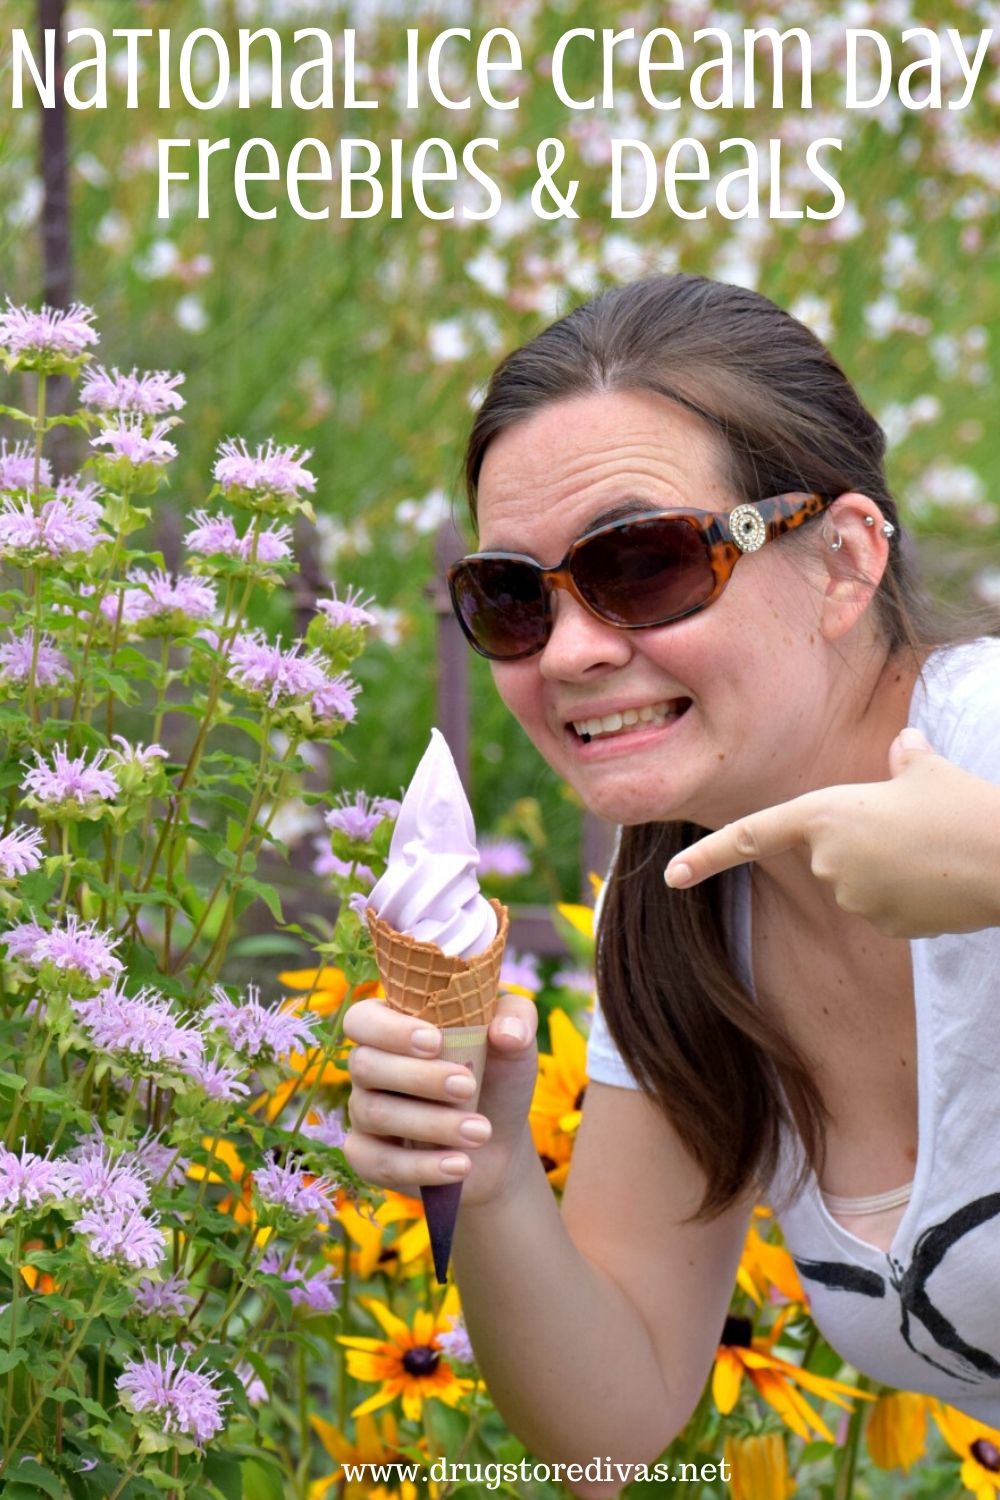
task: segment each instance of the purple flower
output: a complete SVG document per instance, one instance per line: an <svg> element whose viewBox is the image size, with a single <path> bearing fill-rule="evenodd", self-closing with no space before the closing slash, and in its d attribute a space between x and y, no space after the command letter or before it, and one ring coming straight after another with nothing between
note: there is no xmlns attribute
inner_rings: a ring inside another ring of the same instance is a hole
<svg viewBox="0 0 1000 1500"><path fill-rule="evenodd" d="M370 611L369 606L375 601L370 597L362 599L361 591L349 588L344 599L338 599L335 592L333 599L316 601L316 609L334 626L346 625L355 628L363 629L376 623L376 618Z"/></svg>
<svg viewBox="0 0 1000 1500"><path fill-rule="evenodd" d="M98 543L110 541L110 537L96 529L97 521L92 503L72 498L55 498L44 502L37 514L28 499L18 501L8 498L0 511L0 553L20 554L28 558L63 558L82 551L91 552Z"/></svg>
<svg viewBox="0 0 1000 1500"><path fill-rule="evenodd" d="M583 968L566 967L558 970L552 976L553 985L584 995L588 995L592 993L595 987L594 975L588 970Z"/></svg>
<svg viewBox="0 0 1000 1500"><path fill-rule="evenodd" d="M336 1191L336 1184L331 1180L310 1174L297 1164L288 1160L284 1165L274 1159L254 1173L254 1185L265 1210L278 1210L301 1219L322 1215L329 1217L335 1211L328 1196Z"/></svg>
<svg viewBox="0 0 1000 1500"><path fill-rule="evenodd" d="M345 1134L341 1112L337 1110L314 1109L310 1113L310 1121L301 1127L301 1134L324 1145L335 1148L343 1147Z"/></svg>
<svg viewBox="0 0 1000 1500"><path fill-rule="evenodd" d="M261 1261L260 1268L263 1273L277 1276L289 1286L289 1295L292 1305L320 1315L332 1312L339 1304L338 1290L342 1284L342 1278L336 1277L332 1267L326 1265L312 1275L300 1264L294 1255L286 1261L282 1252L276 1248L267 1250Z"/></svg>
<svg viewBox="0 0 1000 1500"><path fill-rule="evenodd" d="M13 356L44 354L55 354L74 359L98 342L98 335L91 325L95 317L94 311L79 303L73 303L69 309L53 309L44 303L39 313L24 306L15 306L8 295L6 312L0 312L0 345Z"/></svg>
<svg viewBox="0 0 1000 1500"><path fill-rule="evenodd" d="M113 1263L125 1270L153 1269L163 1260L166 1249L163 1233L159 1227L159 1218L157 1214L144 1215L138 1208L93 1205L77 1221L75 1230L86 1238L88 1251L98 1261Z"/></svg>
<svg viewBox="0 0 1000 1500"><path fill-rule="evenodd" d="M251 1061L268 1061L293 1049L314 1043L314 1020L283 1010L280 1002L270 1008L260 1005L258 987L250 983L242 1003L233 1002L219 984L212 989L213 999L204 1012L207 1023L224 1033L234 1051Z"/></svg>
<svg viewBox="0 0 1000 1500"><path fill-rule="evenodd" d="M63 1196L63 1164L29 1151L22 1140L22 1148L19 1156L0 1144L0 1215L9 1215L19 1210L33 1210Z"/></svg>
<svg viewBox="0 0 1000 1500"><path fill-rule="evenodd" d="M314 651L303 655L301 641L285 652L281 649L280 639L273 645L268 642L261 631L257 630L236 636L230 648L227 671L230 680L246 691L261 696L270 707L276 707L279 701L306 697L319 691L326 683L321 657Z"/></svg>
<svg viewBox="0 0 1000 1500"><path fill-rule="evenodd" d="M110 373L102 366L95 366L87 375L81 388L79 398L82 405L96 409L137 412L149 417L182 409L186 402L175 388L184 382L185 376L164 371L144 372L140 377L135 366L129 374L121 374L116 366Z"/></svg>
<svg viewBox="0 0 1000 1500"><path fill-rule="evenodd" d="M250 561L254 534L252 526L241 538L229 516L210 516L203 510L197 510L187 518L197 524L184 538L185 545L195 552L205 555L223 555ZM286 560L291 554L292 531L287 525L263 528L257 536L256 562L268 564Z"/></svg>
<svg viewBox="0 0 1000 1500"><path fill-rule="evenodd" d="M157 743L149 746L131 745L121 734L114 734L112 738L120 748L108 750L109 763L118 771L133 768L146 772L155 770L157 760L168 759L168 752Z"/></svg>
<svg viewBox="0 0 1000 1500"><path fill-rule="evenodd" d="M16 925L0 936L0 941L5 942L10 957L23 960L30 968L40 969L45 962L62 971L83 977L92 982L110 979L122 971L123 965L114 952L120 940L98 930L95 921L84 925L73 911L66 916L65 927L54 927L48 931L33 921Z"/></svg>
<svg viewBox="0 0 1000 1500"><path fill-rule="evenodd" d="M35 802L47 809L64 807L68 803L75 803L79 806L94 806L117 797L119 790L118 782L112 773L102 768L109 752L103 749L97 752L89 765L84 754L74 758L69 757L65 744L55 746L51 765L44 759L39 751L35 751L36 767L27 769L22 785Z"/></svg>
<svg viewBox="0 0 1000 1500"><path fill-rule="evenodd" d="M342 794L337 804L325 817L326 826L332 831L337 829L354 842L366 843L382 821L399 816L400 803L392 799L381 797L369 798L363 791L352 798L347 794Z"/></svg>
<svg viewBox="0 0 1000 1500"><path fill-rule="evenodd" d="M144 1172L154 1186L161 1183L168 1188L178 1188L185 1185L190 1162L157 1137L146 1136L140 1140L128 1155L128 1160L134 1164L137 1170Z"/></svg>
<svg viewBox="0 0 1000 1500"><path fill-rule="evenodd" d="M235 489L265 495L273 495L288 499L297 499L300 491L315 492L316 478L303 464L311 455L311 449L300 454L297 446L277 447L270 438L265 447L258 445L255 455L251 455L244 439L226 441L220 445L213 475L225 494Z"/></svg>
<svg viewBox="0 0 1000 1500"><path fill-rule="evenodd" d="M107 987L92 999L72 1001L72 1009L91 1046L114 1057L117 1062L133 1071L145 1072L158 1067L176 1068L183 1071L202 1060L204 1044L201 1034L193 1027L177 1020L168 1001L152 989L144 988L135 996L128 997L112 985Z"/></svg>
<svg viewBox="0 0 1000 1500"><path fill-rule="evenodd" d="M516 839L499 838L482 840L479 847L480 858L478 870L479 877L492 875L504 878L512 878L530 873L531 863L523 844Z"/></svg>
<svg viewBox="0 0 1000 1500"><path fill-rule="evenodd" d="M0 677L10 682L26 683L31 673L34 636L34 631L30 628L19 635L9 631L10 640L0 643ZM54 646L51 637L42 634L38 646L34 680L36 687L54 686L69 676L70 670L66 657Z"/></svg>
<svg viewBox="0 0 1000 1500"><path fill-rule="evenodd" d="M348 880L364 885L369 891L377 880L374 872L367 864L341 859L331 850L323 837L318 837L315 842L318 853L312 865L313 873L320 876L330 876L340 880Z"/></svg>
<svg viewBox="0 0 1000 1500"><path fill-rule="evenodd" d="M350 724L355 720L357 711L353 700L360 691L360 686L345 674L340 674L334 678L327 680L312 696L312 707L314 715L321 720L341 720Z"/></svg>
<svg viewBox="0 0 1000 1500"><path fill-rule="evenodd" d="M541 988L541 979L537 967L538 959L532 955L519 956L511 950L501 965L500 982L501 987L513 985L534 992Z"/></svg>
<svg viewBox="0 0 1000 1500"><path fill-rule="evenodd" d="M15 825L10 833L0 839L0 880L12 880L38 868L42 862L43 835L39 829L31 829L24 825Z"/></svg>
<svg viewBox="0 0 1000 1500"><path fill-rule="evenodd" d="M35 457L33 447L27 441L18 443L8 450L7 440L3 438L0 442L0 491L33 489L35 481ZM48 460L42 456L39 467L39 483L51 488L53 481L51 467Z"/></svg>
<svg viewBox="0 0 1000 1500"><path fill-rule="evenodd" d="M215 1383L214 1375L204 1373L204 1363L194 1368L188 1366L189 1355L185 1353L179 1361L175 1351L157 1349L155 1356L147 1355L138 1360L126 1361L116 1387L122 1403L132 1414L145 1420L167 1436L178 1436L189 1439L202 1448L220 1432L224 1425L223 1409L226 1403Z"/></svg>
<svg viewBox="0 0 1000 1500"><path fill-rule="evenodd" d="M449 1359L461 1363L470 1364L475 1363L475 1356L464 1321L461 1316L450 1318L451 1328L437 1335L436 1343L447 1355Z"/></svg>
<svg viewBox="0 0 1000 1500"><path fill-rule="evenodd" d="M217 1056L211 1059L196 1059L184 1069L185 1075L201 1089L209 1099L228 1102L234 1102L240 1098L248 1096L250 1092L249 1087L240 1080L236 1070L223 1064Z"/></svg>
<svg viewBox="0 0 1000 1500"><path fill-rule="evenodd" d="M360 920L364 921L366 912L370 902L368 893L364 892L354 892L348 898L348 909L354 913Z"/></svg>
<svg viewBox="0 0 1000 1500"><path fill-rule="evenodd" d="M164 436L171 428L168 421L157 422L147 435L143 420L140 416L120 417L116 425L109 425L89 441L92 447L106 447L114 457L124 459L135 465L147 463L161 467L177 456L177 447Z"/></svg>
<svg viewBox="0 0 1000 1500"><path fill-rule="evenodd" d="M130 624L157 619L180 617L192 621L211 618L216 606L216 592L213 583L186 575L171 576L162 569L149 573L136 569L129 574L129 582L135 586L125 590L121 612L122 623ZM119 615L118 595L107 595L101 602L102 613L112 624Z"/></svg>
<svg viewBox="0 0 1000 1500"><path fill-rule="evenodd" d="M242 1360L235 1366L235 1373L243 1385L248 1402L253 1408L267 1403L269 1395L265 1384L248 1360Z"/></svg>
<svg viewBox="0 0 1000 1500"><path fill-rule="evenodd" d="M187 1317L196 1304L196 1300L186 1289L188 1284L181 1276L173 1275L162 1281L155 1281L142 1277L134 1288L133 1310L144 1317Z"/></svg>
<svg viewBox="0 0 1000 1500"><path fill-rule="evenodd" d="M104 1141L97 1145L91 1140L66 1163L64 1174L65 1194L85 1207L100 1207L105 1205L126 1210L145 1207L150 1200L149 1186L145 1176L125 1157L114 1158Z"/></svg>
<svg viewBox="0 0 1000 1500"><path fill-rule="evenodd" d="M100 520L103 514L103 504L95 498L101 493L100 486L95 482L85 481L79 473L64 476L58 480L56 487L56 497L72 503L79 514L91 516L95 521Z"/></svg>

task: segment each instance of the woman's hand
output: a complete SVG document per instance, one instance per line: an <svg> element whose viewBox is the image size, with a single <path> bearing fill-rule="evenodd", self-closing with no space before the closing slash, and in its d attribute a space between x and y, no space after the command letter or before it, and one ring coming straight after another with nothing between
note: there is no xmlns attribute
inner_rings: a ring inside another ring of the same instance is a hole
<svg viewBox="0 0 1000 1500"><path fill-rule="evenodd" d="M521 998L503 996L488 1031L488 1053L477 1112L467 1106L475 1084L467 1067L435 1058L441 1043L440 1030L373 999L358 1001L345 1012L344 1032L355 1044L348 1065L353 1083L348 1105L351 1128L343 1150L357 1174L373 1184L412 1194L419 1185L464 1181L463 1203L483 1202L500 1196L513 1179L521 1152L531 1145L526 1119L537 1072L535 1005Z"/></svg>
<svg viewBox="0 0 1000 1500"><path fill-rule="evenodd" d="M861 915L885 935L907 938L973 931L1000 924L1000 786L976 777L935 754L920 730L904 728L888 752L890 780L822 788L731 823L680 852L668 865L665 878L669 886L686 887L740 863L772 856L799 846L809 847L813 875L831 885L838 905L846 912Z"/></svg>

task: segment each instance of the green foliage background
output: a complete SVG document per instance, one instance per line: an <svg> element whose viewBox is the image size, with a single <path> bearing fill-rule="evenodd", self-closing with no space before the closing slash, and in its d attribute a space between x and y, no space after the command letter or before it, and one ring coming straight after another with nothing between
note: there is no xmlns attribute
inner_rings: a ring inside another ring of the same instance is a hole
<svg viewBox="0 0 1000 1500"><path fill-rule="evenodd" d="M573 26L675 26L695 63L710 55L690 42L696 27L767 24L762 5L739 15L693 2L668 18L653 4L575 4L318 6L307 0L219 0L159 7L136 0L84 0L72 7L71 25L170 27L176 43L198 25L225 33L235 59L237 26L275 26L287 49L286 73L313 51L290 41L296 26L357 27L357 50L379 110L271 110L268 93L251 108L198 112L184 105L174 71L174 109L156 109L156 52L145 52L138 110L125 110L123 84L112 77L108 110L69 111L76 295L99 310L102 361L186 370L188 402L172 490L157 503L187 512L202 500L219 435L300 442L313 450L328 572L402 611L401 638L363 659L364 724L349 741L357 760L337 777L385 793L405 783L434 718L434 624L427 597L432 537L418 523L461 503L459 469L472 400L499 356L592 289L655 268L680 268L748 282L808 320L829 342L893 437L891 477L938 585L958 597L1000 598L997 423L998 211L996 46L968 110L908 112L890 101L867 114L842 109L842 37L845 24L881 27L900 66L917 55L897 40L911 18L886 4L832 14L815 0L798 0L780 22L807 28L814 46L815 107L802 111L786 77L786 109L773 111L764 68L755 110L655 112L644 103L622 50L614 111L568 112L552 92L544 63L559 35ZM305 189L310 204L332 203L328 221L307 223L294 215L280 185L254 184L254 202L278 211L268 223L246 219L232 196L231 162L243 139L268 136L283 163L293 142L304 136L404 139L407 159L421 138L499 136L503 211L488 223L424 220L404 189L404 218L339 219L339 186ZM850 202L831 223L720 217L710 198L707 218L689 223L672 217L661 194L645 218L611 223L606 193L608 136L642 136L661 161L671 140L685 133L706 143L715 182L738 162L716 151L723 137L780 138L788 174L781 200L826 204L825 191L803 174L806 141L822 135L844 138L837 171ZM511 25L523 45L525 86L517 112L401 110L398 82L407 26L418 27L424 47L444 26L466 24L477 39L491 25ZM577 814L493 695L485 663L474 660L474 809L483 830L498 823L515 797L540 796L563 889L575 889ZM3 287L18 301L39 299L37 110L9 111L10 32L0 38L0 257ZM192 194L174 190L172 218L156 220L156 137L231 138L233 151L212 159L210 218L198 220ZM530 212L536 145L550 134L564 139L569 155L560 175L580 178L579 219L544 223ZM934 22L971 36L989 22L986 5L941 5ZM573 87L590 92L596 82L582 47L573 51ZM34 6L18 0L4 14L34 35ZM269 626L290 629L291 599L275 596ZM66 61L90 55L79 42Z"/></svg>

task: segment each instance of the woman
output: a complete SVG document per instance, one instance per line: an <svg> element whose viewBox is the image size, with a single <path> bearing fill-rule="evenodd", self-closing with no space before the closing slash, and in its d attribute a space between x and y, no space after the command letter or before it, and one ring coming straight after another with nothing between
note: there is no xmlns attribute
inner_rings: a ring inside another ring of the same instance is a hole
<svg viewBox="0 0 1000 1500"><path fill-rule="evenodd" d="M467 480L481 551L452 570L453 599L472 645L491 658L498 692L546 760L595 812L623 829L599 927L599 1010L589 1044L590 1083L561 1211L552 1196L525 1122L536 1073L533 1006L507 997L490 1028L490 1056L477 1114L457 1107L471 1087L459 1068L435 1059L439 1034L368 1000L351 1007L344 1028L355 1041L348 1159L364 1178L395 1189L465 1178L453 1263L476 1355L500 1414L534 1454L545 1459L651 1461L685 1425L709 1374L753 1204L763 1195L775 1206L824 1334L847 1359L887 1383L930 1392L1000 1425L1000 1123L995 1074L1000 1061L1000 641L944 627L917 586L883 471L884 436L830 355L804 327L755 293L686 275L622 287L573 312L500 364L478 413L467 452Z"/></svg>

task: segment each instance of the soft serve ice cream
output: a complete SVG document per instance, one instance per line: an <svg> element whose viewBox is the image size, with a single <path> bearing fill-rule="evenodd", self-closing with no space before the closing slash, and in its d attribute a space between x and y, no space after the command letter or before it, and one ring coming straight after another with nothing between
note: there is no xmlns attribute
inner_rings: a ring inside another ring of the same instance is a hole
<svg viewBox="0 0 1000 1500"><path fill-rule="evenodd" d="M435 944L444 953L468 959L487 950L497 934L497 912L480 892L476 871L479 861L472 813L447 742L438 729L432 729L430 742L405 793L392 838L386 871L370 893L367 903L387 925L421 942Z"/></svg>
<svg viewBox="0 0 1000 1500"><path fill-rule="evenodd" d="M442 1027L440 1058L468 1066L476 1081L477 1092L463 1107L475 1109L487 1054L487 1029L497 1007L500 969L508 930L508 912L502 904L482 897L475 872L479 862L472 814L447 743L436 729L404 796L391 843L386 872L368 896L367 920L386 1001L394 1009ZM444 1284L462 1189L461 1181L420 1187L437 1279Z"/></svg>

